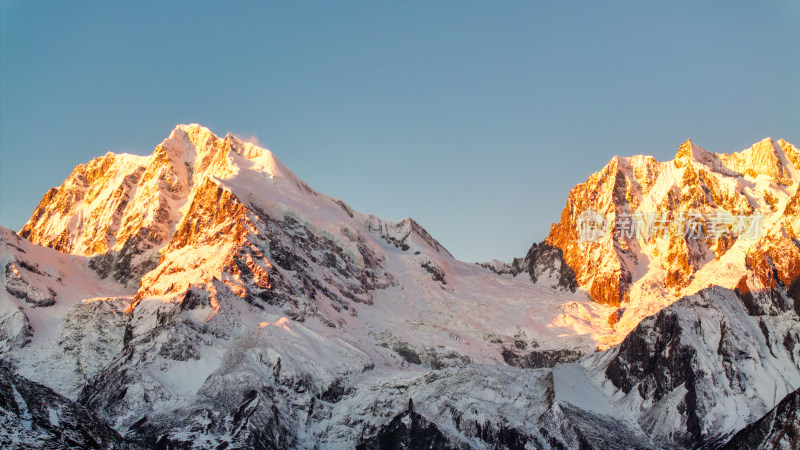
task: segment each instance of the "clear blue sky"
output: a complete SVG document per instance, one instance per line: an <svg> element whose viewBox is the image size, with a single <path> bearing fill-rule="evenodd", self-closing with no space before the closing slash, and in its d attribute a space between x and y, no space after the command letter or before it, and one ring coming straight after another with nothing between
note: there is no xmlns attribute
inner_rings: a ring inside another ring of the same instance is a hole
<svg viewBox="0 0 800 450"><path fill-rule="evenodd" d="M342 199L360 211L396 219L413 216L460 259L472 261L523 256L532 242L543 239L563 208L569 189L606 164L613 155L650 154L661 160L670 159L687 137L711 151L738 151L767 136L782 137L800 146L800 1L470 2L466 1L256 2L49 2L1 0L0 15L0 225L19 230L49 187L59 185L75 166L107 151L149 154L177 123L201 123L219 134L254 135L312 187Z"/></svg>

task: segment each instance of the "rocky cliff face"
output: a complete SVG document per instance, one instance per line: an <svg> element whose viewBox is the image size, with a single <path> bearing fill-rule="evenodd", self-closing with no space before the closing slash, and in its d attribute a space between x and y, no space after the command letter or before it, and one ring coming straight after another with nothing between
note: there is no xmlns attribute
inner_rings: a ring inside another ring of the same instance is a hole
<svg viewBox="0 0 800 450"><path fill-rule="evenodd" d="M158 251L168 243L181 216L180 210L188 201L196 186L210 176L219 176L232 172L226 156L238 143L240 151L246 151L246 146L233 138L220 139L200 126L180 126L148 157L108 154L76 168L60 187L49 190L19 234L37 244L70 253L94 257L93 266L103 277L111 275L120 282L136 285L142 275L155 267L159 259Z"/></svg>
<svg viewBox="0 0 800 450"><path fill-rule="evenodd" d="M625 397L619 402L639 414L638 422L654 442L669 443L682 447L713 446L725 441L730 432L760 417L785 396L791 393L800 380L798 365L800 361L800 323L793 306L794 301L785 290L742 293L738 291L714 287L682 299L641 322L620 344L603 355L604 364L586 364L594 368L604 367L603 379L607 379ZM727 411L737 410L738 424L732 423Z"/></svg>
<svg viewBox="0 0 800 450"><path fill-rule="evenodd" d="M614 158L605 168L571 191L560 222L554 224L545 243L562 250L566 265L575 272L577 283L599 303L619 307L614 320L627 330L661 306L649 305L651 299L677 298L696 292L712 283L734 288L748 268L756 271L759 281L766 286L777 282L789 287L797 280L800 255L797 234L800 217L795 204L800 180L798 150L788 142L766 139L744 151L728 155L708 152L690 141L681 145L673 161L660 163L649 157ZM596 212L595 218L603 228L594 240L582 238L580 231L587 210Z"/></svg>
<svg viewBox="0 0 800 450"><path fill-rule="evenodd" d="M632 265L636 262L628 241L608 238L589 244L583 243L578 232L579 218L584 211L591 210L614 217L618 214L636 208L651 189L661 171L661 165L651 157L638 157L626 158L614 157L603 170L593 175L583 184L576 187L571 191L560 222L555 224L545 242L562 250L567 265L575 272L578 284L583 287L599 302L616 306L628 298Z"/></svg>
<svg viewBox="0 0 800 450"><path fill-rule="evenodd" d="M516 258L509 264L498 261L480 264L498 274L509 274L516 277L523 273L528 275L534 284L545 278L551 278L553 287L574 292L578 286L575 277L575 273L565 262L562 250L544 243L534 243L524 258Z"/></svg>
<svg viewBox="0 0 800 450"><path fill-rule="evenodd" d="M0 363L0 445L4 448L83 448L90 449L137 448L124 442L121 436L87 409L54 392L45 386L28 380L15 374L7 365Z"/></svg>

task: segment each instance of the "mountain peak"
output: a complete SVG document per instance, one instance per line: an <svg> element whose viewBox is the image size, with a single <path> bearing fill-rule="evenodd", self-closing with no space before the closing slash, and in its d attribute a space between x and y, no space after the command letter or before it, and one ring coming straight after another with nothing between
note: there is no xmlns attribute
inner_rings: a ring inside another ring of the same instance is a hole
<svg viewBox="0 0 800 450"><path fill-rule="evenodd" d="M180 124L175 127L168 138L163 141L159 147L164 148L171 159L194 165L195 172L199 172L219 178L229 178L243 168L266 173L272 178L277 177L296 179L295 175L269 150L229 132L223 138L213 132L208 128L193 122L193 124ZM239 155L244 159L239 159L232 155ZM196 182L202 181L196 178Z"/></svg>
<svg viewBox="0 0 800 450"><path fill-rule="evenodd" d="M742 151L730 154L718 154L717 157L731 169L755 179L760 176L767 176L779 185L786 186L793 184L792 178L789 167L792 163L793 157L787 150L789 146L782 146L771 138L767 137Z"/></svg>
<svg viewBox="0 0 800 450"><path fill-rule="evenodd" d="M197 123L192 123L190 124L179 124L173 129L173 133L176 131L182 131L188 133L206 133L213 134L210 129Z"/></svg>
<svg viewBox="0 0 800 450"><path fill-rule="evenodd" d="M184 213L181 208L190 204L199 189L209 182L222 186L228 182L240 186L239 192L246 198L249 192L262 192L267 188L288 193L296 198L315 195L313 191L303 183L269 151L231 135L221 138L207 128L197 124L180 124L147 156L118 155L111 153L78 166L59 188L50 189L19 234L35 243L62 251L89 256L101 255L102 262L96 263L109 269L120 281L133 283L144 273L155 267L160 257L159 252L169 241Z"/></svg>
<svg viewBox="0 0 800 450"><path fill-rule="evenodd" d="M192 124L179 124L173 129L169 136L164 142L170 141L183 142L188 142L198 147L202 147L205 143L219 140L219 137L206 127L194 123Z"/></svg>
<svg viewBox="0 0 800 450"><path fill-rule="evenodd" d="M768 137L756 143L749 149L744 152L749 150L752 152L751 159L752 162L757 163L763 161L771 161L778 158L778 152L781 151L780 146L770 137Z"/></svg>
<svg viewBox="0 0 800 450"><path fill-rule="evenodd" d="M680 145L679 149L674 158L674 163L677 168L683 167L691 161L697 161L703 164L708 164L714 157L707 151L694 143L691 139L687 139L684 143Z"/></svg>

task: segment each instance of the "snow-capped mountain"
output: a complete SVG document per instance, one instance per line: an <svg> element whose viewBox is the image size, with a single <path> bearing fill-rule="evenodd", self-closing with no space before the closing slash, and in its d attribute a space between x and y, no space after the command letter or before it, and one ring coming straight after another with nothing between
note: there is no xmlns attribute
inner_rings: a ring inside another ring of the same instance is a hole
<svg viewBox="0 0 800 450"><path fill-rule="evenodd" d="M49 190L20 234L0 228L0 356L21 382L50 389L71 408L83 408L118 432L91 446L274 448L384 448L399 445L444 448L644 448L718 446L768 413L800 385L800 261L797 242L800 174L797 149L785 142L767 140L735 155L712 155L687 141L673 162L659 163L648 157L617 158L572 191L561 219L545 242L533 245L525 257L508 263L471 264L457 261L415 220L392 221L354 211L346 203L313 190L267 150L229 135L221 138L199 125L180 125L148 157L108 154L76 168L60 187ZM580 215L586 208L602 213L612 227L630 212L699 213L705 220L721 209L733 214L762 213L765 232L757 239L639 239L608 236L590 243L579 240ZM25 439L37 439L17 401L0 404L0 411Z"/></svg>
<svg viewBox="0 0 800 450"><path fill-rule="evenodd" d="M603 170L594 174L571 191L559 223L554 224L545 242L562 250L567 265L575 272L577 281L597 302L620 307L609 318L621 332L610 336L601 347L613 346L644 318L683 296L690 295L712 284L734 289L747 274L755 274L760 286L772 286L778 281L789 287L800 275L800 250L796 242L800 234L800 197L797 190L800 179L800 151L788 142L768 138L739 153L727 154L710 153L688 140L681 146L673 161L659 162L648 156L614 157ZM606 220L606 234L591 242L581 241L578 230L582 212L593 210ZM691 235L692 231L702 233L701 239Z"/></svg>

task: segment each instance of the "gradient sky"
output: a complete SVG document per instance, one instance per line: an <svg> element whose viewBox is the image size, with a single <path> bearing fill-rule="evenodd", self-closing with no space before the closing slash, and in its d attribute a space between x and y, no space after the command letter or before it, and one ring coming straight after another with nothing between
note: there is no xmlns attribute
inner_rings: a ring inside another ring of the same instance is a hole
<svg viewBox="0 0 800 450"><path fill-rule="evenodd" d="M569 189L617 155L650 154L661 160L670 160L686 137L713 152L736 152L769 135L800 145L800 1L538 2L396 1L243 3L1 1L0 15L0 225L19 230L49 187L59 185L75 166L107 151L147 154L179 123L201 123L219 134L254 136L312 187L350 203L357 210L388 218L414 217L458 258L469 261L523 257L531 243L543 239L563 208Z"/></svg>

